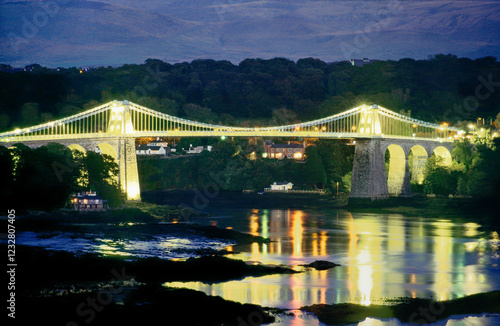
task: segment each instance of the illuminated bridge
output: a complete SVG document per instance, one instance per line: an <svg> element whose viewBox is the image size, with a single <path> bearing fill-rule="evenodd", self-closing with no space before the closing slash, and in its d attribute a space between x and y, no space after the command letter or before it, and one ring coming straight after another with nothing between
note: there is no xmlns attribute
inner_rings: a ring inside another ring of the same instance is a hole
<svg viewBox="0 0 500 326"><path fill-rule="evenodd" d="M50 142L55 142L63 144L74 150L86 151L99 149L101 153L110 155L116 159L119 167L119 181L129 200L140 200L140 191L134 140L141 137L278 137L338 139L356 139L356 144L351 191L351 197L358 198L385 199L390 195L403 196L411 195L410 180L421 181L423 177L423 168L428 157L434 153L443 157L446 164L451 164L451 143L464 132L456 128L421 121L394 112L376 105L369 106L363 105L335 115L312 121L281 126L263 127L233 127L196 122L161 113L127 101L114 101L77 114L51 122L0 134L0 144L7 146L22 142L31 147L43 146ZM387 174L385 167L385 153L388 149L390 156L390 166ZM408 159L412 152L412 174L410 177Z"/></svg>

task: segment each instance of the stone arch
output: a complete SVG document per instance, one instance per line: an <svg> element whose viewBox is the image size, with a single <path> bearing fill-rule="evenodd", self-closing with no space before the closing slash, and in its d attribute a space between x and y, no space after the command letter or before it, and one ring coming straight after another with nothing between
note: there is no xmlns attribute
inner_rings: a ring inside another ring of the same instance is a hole
<svg viewBox="0 0 500 326"><path fill-rule="evenodd" d="M439 147L434 148L433 154L442 158L443 158L443 163L444 165L449 167L452 163L452 159L451 152L446 147L442 146L437 146Z"/></svg>
<svg viewBox="0 0 500 326"><path fill-rule="evenodd" d="M401 146L394 144L390 144L386 149L389 153L389 166L387 178L387 188L389 195L394 196L404 196L411 195L407 192L409 191L408 182L409 167L407 162L407 158L404 150Z"/></svg>
<svg viewBox="0 0 500 326"><path fill-rule="evenodd" d="M67 147L73 152L74 151L79 151L83 153L86 153L87 152L85 148L82 146L78 144L72 144Z"/></svg>
<svg viewBox="0 0 500 326"><path fill-rule="evenodd" d="M429 156L428 152L423 146L419 145L414 145L410 150L412 157L411 181L415 182L419 184L422 184L424 180L425 166L427 160Z"/></svg>
<svg viewBox="0 0 500 326"><path fill-rule="evenodd" d="M118 155L116 150L111 144L107 143L99 143L96 147L95 151L97 152L101 152L99 153L109 155L112 157L118 162Z"/></svg>

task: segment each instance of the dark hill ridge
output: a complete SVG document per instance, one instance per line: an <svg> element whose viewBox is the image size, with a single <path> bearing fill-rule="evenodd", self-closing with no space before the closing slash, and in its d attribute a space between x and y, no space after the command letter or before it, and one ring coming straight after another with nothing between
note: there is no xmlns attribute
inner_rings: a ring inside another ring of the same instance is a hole
<svg viewBox="0 0 500 326"><path fill-rule="evenodd" d="M152 57L173 61L190 61L197 58L229 59L235 63L249 57L270 58L280 56L295 60L306 57L317 57L325 61L336 61L359 57L368 57L380 59L398 59L403 57L422 58L438 53L449 53L474 58L489 55L500 56L500 2L494 1L338 1L244 1L240 0L136 1L109 0L95 1L60 1L59 10L44 22L40 15L42 10L37 1L3 1L0 5L0 62L20 66L36 62L46 66L91 65L138 63ZM33 18L38 13L39 18L37 30L25 29L25 25L33 22ZM14 34L25 40L13 47Z"/></svg>

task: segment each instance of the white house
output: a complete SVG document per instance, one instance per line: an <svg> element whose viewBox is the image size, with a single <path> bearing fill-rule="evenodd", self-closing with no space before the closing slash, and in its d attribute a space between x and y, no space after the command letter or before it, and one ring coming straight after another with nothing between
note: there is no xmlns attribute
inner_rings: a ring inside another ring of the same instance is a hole
<svg viewBox="0 0 500 326"><path fill-rule="evenodd" d="M157 140L155 141L153 141L147 144L147 146L159 146L168 147L168 142Z"/></svg>
<svg viewBox="0 0 500 326"><path fill-rule="evenodd" d="M271 186L270 190L271 189L273 191L281 191L292 190L293 186L294 185L290 182L274 182Z"/></svg>
<svg viewBox="0 0 500 326"><path fill-rule="evenodd" d="M161 146L156 146L140 145L136 150L136 154L139 155L166 155L167 153L167 151L165 147Z"/></svg>
<svg viewBox="0 0 500 326"><path fill-rule="evenodd" d="M189 154L197 154L201 153L204 149L203 146L190 146L187 152Z"/></svg>
<svg viewBox="0 0 500 326"><path fill-rule="evenodd" d="M212 146L207 146L206 148L202 146L195 146L190 145L189 149L187 151L188 154L198 154L205 150L210 151L212 150Z"/></svg>

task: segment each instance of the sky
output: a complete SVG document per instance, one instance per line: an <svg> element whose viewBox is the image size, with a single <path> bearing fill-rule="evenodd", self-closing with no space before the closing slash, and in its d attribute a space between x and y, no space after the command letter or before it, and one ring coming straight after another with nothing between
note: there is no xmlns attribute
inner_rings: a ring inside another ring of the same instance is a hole
<svg viewBox="0 0 500 326"><path fill-rule="evenodd" d="M238 0L105 0L99 1L77 0L16 1L12 0L0 1L0 63L20 67L35 63L49 67L94 66L121 65L127 63L141 63L150 57L173 63L201 59L228 60L236 64L247 58L264 58L284 57L293 60L310 57L329 62L361 58L396 60L403 58L425 59L436 54L452 54L462 57L474 58L500 55L500 1L454 1L442 0L428 1L374 0L356 1L334 0L278 0L260 1Z"/></svg>

